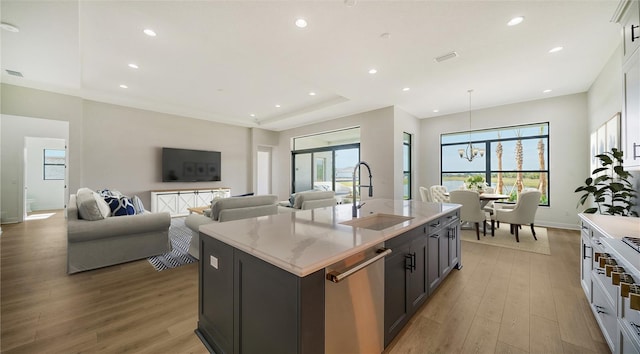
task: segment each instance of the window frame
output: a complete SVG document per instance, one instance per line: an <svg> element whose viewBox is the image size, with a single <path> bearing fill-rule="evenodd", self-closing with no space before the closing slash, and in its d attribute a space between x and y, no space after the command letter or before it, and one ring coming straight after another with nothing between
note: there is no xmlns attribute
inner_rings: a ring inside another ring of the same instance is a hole
<svg viewBox="0 0 640 354"><path fill-rule="evenodd" d="M64 172L62 177L60 178L50 178L47 174L48 166L63 166L63 172L65 167L66 169L66 149L49 149L45 148L44 150L43 148L43 180L48 181L52 181L65 180ZM63 163L47 163L47 151L55 151L62 152L63 154L63 159L64 157Z"/></svg>
<svg viewBox="0 0 640 354"><path fill-rule="evenodd" d="M404 183L404 179L407 178L408 190L408 195L404 195L404 188L403 189L403 200L412 200L412 150L413 138L412 134L403 131L403 187L404 187ZM405 156L405 147L407 148L407 152L408 156ZM405 160L408 162L408 166L405 166L404 165ZM408 169L404 168L408 167Z"/></svg>
<svg viewBox="0 0 640 354"><path fill-rule="evenodd" d="M550 183L551 179L551 175L549 167L550 163L550 122L526 123L525 124L467 131L460 132L444 133L440 135L440 183L444 184L444 175L457 174L464 174L469 175L480 174L484 176L486 182L492 186L492 180L491 175L501 172L504 173L546 173L546 204L538 204L541 206L550 207L551 203L550 193L551 189ZM493 152L491 149L491 143L522 140L537 140L541 139L546 139L545 150L545 169L525 169L521 170L511 169L493 170L491 167L491 161ZM467 170L463 171L455 170L444 170L444 162L445 158L443 148L447 146L456 146L470 143L475 147L484 148L485 154L485 166L484 170ZM546 130L545 134L530 135L519 137L496 138L486 139L473 139L474 134L522 129L545 125ZM467 134L469 137L467 141L447 143L443 143L443 137L456 135ZM516 203L513 201L504 201L504 203Z"/></svg>

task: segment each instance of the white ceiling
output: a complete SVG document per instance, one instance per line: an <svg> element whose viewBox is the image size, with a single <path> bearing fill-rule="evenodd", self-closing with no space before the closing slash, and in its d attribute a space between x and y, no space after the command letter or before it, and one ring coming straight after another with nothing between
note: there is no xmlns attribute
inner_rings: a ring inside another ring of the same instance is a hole
<svg viewBox="0 0 640 354"><path fill-rule="evenodd" d="M244 126L281 130L393 105L421 119L469 110L468 89L473 88L472 105L474 109L587 91L620 42L619 25L610 21L619 0L577 1L358 1L352 8L339 1L193 1L1 1L1 20L19 27L20 33L1 31L2 82L65 93L94 100ZM460 56L438 64L433 58L455 50ZM524 23L511 27L505 24L514 16L525 16ZM298 29L293 22L300 16L310 23L306 29ZM150 27L159 34L152 39L141 32ZM7 75L6 69L22 72L23 78ZM549 49L563 45L564 50L550 55ZM139 69L128 68L127 63L139 64ZM377 68L378 74L368 74L369 68Z"/></svg>

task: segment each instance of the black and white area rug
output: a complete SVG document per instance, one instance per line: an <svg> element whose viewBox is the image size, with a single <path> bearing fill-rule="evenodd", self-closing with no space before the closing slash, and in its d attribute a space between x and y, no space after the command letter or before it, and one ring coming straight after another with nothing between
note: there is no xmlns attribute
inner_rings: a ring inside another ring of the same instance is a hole
<svg viewBox="0 0 640 354"><path fill-rule="evenodd" d="M172 247L172 250L168 253L156 256L149 257L148 260L154 268L158 271L174 268L197 261L197 259L191 256L188 252L190 241L192 236L192 232L185 224L185 218L172 218L169 232L169 236Z"/></svg>

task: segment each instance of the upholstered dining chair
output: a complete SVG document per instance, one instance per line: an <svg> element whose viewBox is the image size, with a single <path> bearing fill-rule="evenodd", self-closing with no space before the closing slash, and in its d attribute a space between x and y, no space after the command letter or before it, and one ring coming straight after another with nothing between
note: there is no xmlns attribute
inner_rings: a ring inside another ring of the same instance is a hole
<svg viewBox="0 0 640 354"><path fill-rule="evenodd" d="M447 194L448 191L446 187L442 185L434 185L430 187L430 189L431 197L433 202L447 202L447 204L450 200Z"/></svg>
<svg viewBox="0 0 640 354"><path fill-rule="evenodd" d="M482 221L483 229L483 235L486 235L486 214L481 208L479 195L476 191L468 190L454 190L450 192L450 202L453 203L462 205L460 216L460 220L463 222L467 222L474 223L476 232L477 239L480 240L479 233L479 225Z"/></svg>
<svg viewBox="0 0 640 354"><path fill-rule="evenodd" d="M492 236L494 233L494 222L505 222L511 224L511 233L515 234L516 242L519 242L519 235L518 231L521 225L530 224L531 229L534 239L537 240L534 226L535 216L540 200L541 192L537 190L529 190L521 192L515 205L512 209L493 209L495 210L491 220L492 232Z"/></svg>
<svg viewBox="0 0 640 354"><path fill-rule="evenodd" d="M419 189L422 201L425 202L431 202L433 201L431 195L431 194L428 188L421 186L420 185Z"/></svg>

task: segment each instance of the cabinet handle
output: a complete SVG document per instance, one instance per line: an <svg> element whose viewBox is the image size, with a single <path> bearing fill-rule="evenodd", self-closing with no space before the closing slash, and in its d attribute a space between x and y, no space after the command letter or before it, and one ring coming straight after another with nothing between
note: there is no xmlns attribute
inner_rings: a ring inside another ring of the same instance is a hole
<svg viewBox="0 0 640 354"><path fill-rule="evenodd" d="M583 244L583 259L590 258L591 258L591 256L587 256L586 250L587 248L591 248L591 246L587 246L586 244Z"/></svg>
<svg viewBox="0 0 640 354"><path fill-rule="evenodd" d="M416 254L415 251L412 255L412 272L416 270Z"/></svg>
<svg viewBox="0 0 640 354"><path fill-rule="evenodd" d="M377 255L363 262L358 264L351 268L343 272L333 271L326 275L326 279L332 282L337 283L373 263L387 256L388 254L393 253L391 249L382 248L377 251Z"/></svg>
<svg viewBox="0 0 640 354"><path fill-rule="evenodd" d="M640 158L640 154L637 153L638 150L636 149L640 148L640 144L636 144L634 141L633 146L633 159L636 160L638 158Z"/></svg>
<svg viewBox="0 0 640 354"><path fill-rule="evenodd" d="M601 269L596 269L596 271L597 273L603 275L601 274L605 274L605 271Z"/></svg>
<svg viewBox="0 0 640 354"><path fill-rule="evenodd" d="M634 42L635 40L640 38L640 37L635 35L635 33L634 33L637 28L640 27L640 25L631 25L631 41Z"/></svg>
<svg viewBox="0 0 640 354"><path fill-rule="evenodd" d="M440 234L438 233L434 234L433 234L428 237L435 238L440 238Z"/></svg>
<svg viewBox="0 0 640 354"><path fill-rule="evenodd" d="M440 224L440 222L436 223L430 224L430 227L438 227Z"/></svg>
<svg viewBox="0 0 640 354"><path fill-rule="evenodd" d="M406 254L405 257L405 269L410 270L412 273L413 271L413 256L410 254ZM407 261L409 261L408 263L407 265Z"/></svg>
<svg viewBox="0 0 640 354"><path fill-rule="evenodd" d="M634 323L635 322L630 322L630 324L634 329L635 330L637 335L640 336L640 326Z"/></svg>
<svg viewBox="0 0 640 354"><path fill-rule="evenodd" d="M598 306L599 305L594 305L595 308L597 313L600 314L606 314L605 310L604 312L604 307Z"/></svg>

